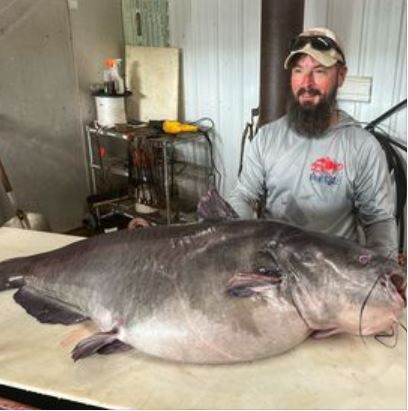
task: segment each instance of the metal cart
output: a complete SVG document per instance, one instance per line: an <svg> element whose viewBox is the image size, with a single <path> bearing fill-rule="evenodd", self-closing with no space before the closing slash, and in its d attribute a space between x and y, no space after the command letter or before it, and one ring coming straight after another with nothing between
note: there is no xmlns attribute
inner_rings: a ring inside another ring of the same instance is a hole
<svg viewBox="0 0 408 411"><path fill-rule="evenodd" d="M177 203L180 197L176 191L176 178L186 178L190 169L200 169L204 180L203 192L208 189L210 169L207 142L202 133L186 133L175 135L169 135L144 125L138 126L129 124L118 126L114 128L101 128L89 124L86 129L88 160L92 193L90 207L98 225L106 213L112 213L121 214L129 218L140 215L158 224L170 224L180 222L180 208ZM184 155L180 156L179 147L189 145L190 153L199 148L201 158L199 162ZM110 175L118 178L110 186L110 190L103 186L103 182L110 181ZM156 212L145 212L141 210L156 210ZM112 189L116 184L118 188Z"/></svg>

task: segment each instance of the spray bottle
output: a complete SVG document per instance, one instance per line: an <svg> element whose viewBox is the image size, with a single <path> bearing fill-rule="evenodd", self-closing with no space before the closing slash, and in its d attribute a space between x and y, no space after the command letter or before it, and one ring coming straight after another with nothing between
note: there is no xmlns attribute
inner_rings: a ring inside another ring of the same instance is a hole
<svg viewBox="0 0 408 411"><path fill-rule="evenodd" d="M120 59L115 59L109 58L105 60L104 81L104 90L106 94L111 95L122 95L125 91L123 78L119 75L119 66L122 60Z"/></svg>

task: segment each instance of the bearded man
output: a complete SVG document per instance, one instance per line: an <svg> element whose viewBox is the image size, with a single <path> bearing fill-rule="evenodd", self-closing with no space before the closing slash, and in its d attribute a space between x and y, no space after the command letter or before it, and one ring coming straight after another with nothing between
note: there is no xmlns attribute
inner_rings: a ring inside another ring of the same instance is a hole
<svg viewBox="0 0 408 411"><path fill-rule="evenodd" d="M325 28L313 28L303 32L292 41L290 52L283 66L291 72L291 90L286 115L276 121L263 125L245 152L243 167L236 186L228 201L242 218L254 218L257 202L265 196L264 212L261 217L279 220L308 229L340 236L356 241L361 241L358 226L362 228L365 245L384 255L395 258L397 254L397 233L395 220L392 187L385 154L377 140L350 116L338 108L336 101L337 90L343 83L347 74L346 59L334 32Z"/></svg>

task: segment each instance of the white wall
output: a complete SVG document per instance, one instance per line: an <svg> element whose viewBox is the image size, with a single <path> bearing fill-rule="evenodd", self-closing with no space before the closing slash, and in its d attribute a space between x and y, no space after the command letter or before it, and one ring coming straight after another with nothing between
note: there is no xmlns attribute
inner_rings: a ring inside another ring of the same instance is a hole
<svg viewBox="0 0 408 411"><path fill-rule="evenodd" d="M218 153L217 162L223 175L222 193L226 196L235 185L239 159L241 136L245 124L250 118L250 109L258 105L261 0L169 0L170 26L170 45L182 48L185 115L185 120L194 120L207 115L215 121L216 127L215 145ZM369 76L373 78L372 97L370 103L354 103L342 102L341 106L362 122L372 120L406 97L406 0L305 0L305 27L321 25L334 29L342 40L345 49L350 75ZM387 126L397 136L406 140L406 109L393 117Z"/></svg>
<svg viewBox="0 0 408 411"><path fill-rule="evenodd" d="M73 58L77 77L82 125L95 120L96 116L95 102L91 96L90 89L91 84L103 82L104 62L106 58L124 58L124 43L121 2L120 0L78 0L67 4L75 7L69 7L69 20L72 39Z"/></svg>
<svg viewBox="0 0 408 411"><path fill-rule="evenodd" d="M123 36L120 0L0 0L0 154L16 194L18 205L23 209L45 214L53 231L61 232L79 227L87 209L86 200L89 190L85 160L83 131L85 122L94 117L94 106L89 91L90 82L102 82L103 59L119 53L123 50ZM13 215L13 211L0 187L0 225Z"/></svg>
<svg viewBox="0 0 408 411"><path fill-rule="evenodd" d="M87 184L85 170L82 158L82 144L80 132L77 92L75 85L75 72L72 58L67 3L63 1L38 0L34 2L27 0L0 1L0 54L1 58L0 71L1 82L0 89L0 148L1 156L14 188L18 204L23 209L45 214L53 230L57 231L72 228L74 220L78 226L84 213L83 200L87 193ZM0 189L1 224L13 215L13 210Z"/></svg>

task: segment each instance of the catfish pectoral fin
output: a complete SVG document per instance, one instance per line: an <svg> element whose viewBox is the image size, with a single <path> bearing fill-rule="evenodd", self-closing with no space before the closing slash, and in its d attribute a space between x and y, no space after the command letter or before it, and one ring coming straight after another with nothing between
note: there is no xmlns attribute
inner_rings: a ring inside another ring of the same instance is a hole
<svg viewBox="0 0 408 411"><path fill-rule="evenodd" d="M277 274L273 275L267 275L255 273L237 273L230 279L227 286L226 293L232 296L241 297L248 297L254 294L262 294L263 292L267 292L270 288L275 286L281 282L281 276Z"/></svg>
<svg viewBox="0 0 408 411"><path fill-rule="evenodd" d="M88 319L88 318L78 311L75 307L51 297L39 293L30 287L24 286L17 291L14 295L14 300L26 310L26 312L34 317L42 323L62 324L67 325L84 321Z"/></svg>
<svg viewBox="0 0 408 411"><path fill-rule="evenodd" d="M135 348L130 345L125 343L117 339L112 342L112 343L105 345L98 350L97 349L97 354L108 355L115 353L124 352L134 349Z"/></svg>
<svg viewBox="0 0 408 411"><path fill-rule="evenodd" d="M74 348L71 353L71 356L75 362L79 359L87 357L99 352L107 354L117 351L120 351L121 345L116 343L116 340L120 342L117 338L118 334L116 329L108 332L99 332L92 335L81 340ZM113 351L109 352L109 346L113 347Z"/></svg>

